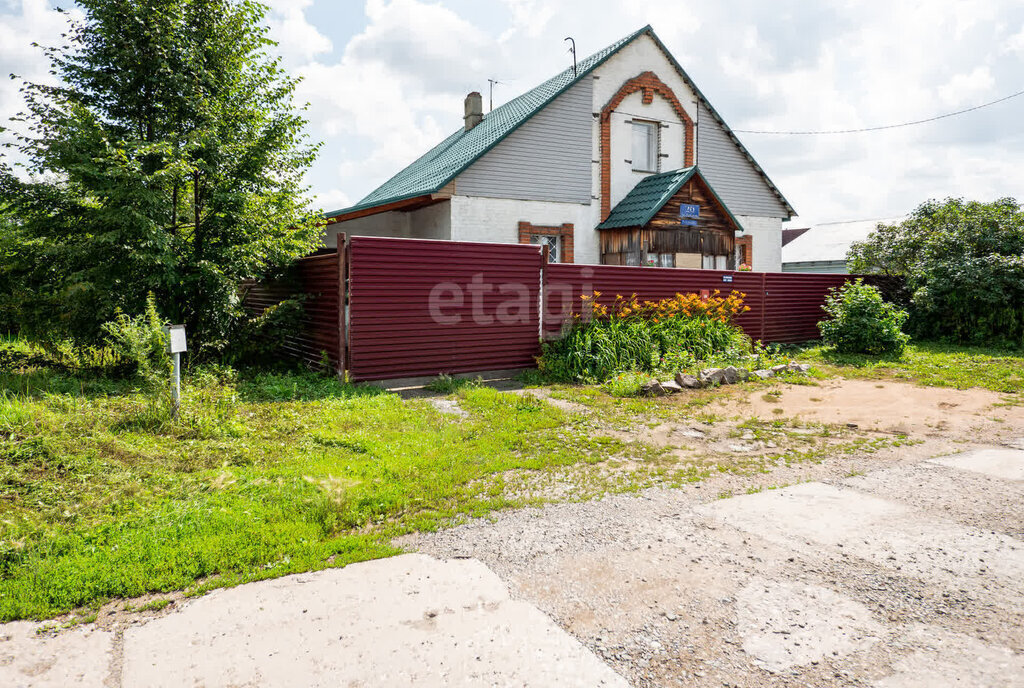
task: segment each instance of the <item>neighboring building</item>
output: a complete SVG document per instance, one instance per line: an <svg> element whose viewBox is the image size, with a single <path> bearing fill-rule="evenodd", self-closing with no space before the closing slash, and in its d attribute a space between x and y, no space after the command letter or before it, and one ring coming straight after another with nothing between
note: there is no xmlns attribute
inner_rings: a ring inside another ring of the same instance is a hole
<svg viewBox="0 0 1024 688"><path fill-rule="evenodd" d="M901 222L904 218L896 218L837 222L820 224L803 230L800 234L785 244L782 249L782 272L823 273L848 273L846 258L851 244L856 241L863 241L880 224L892 224Z"/></svg>
<svg viewBox="0 0 1024 688"><path fill-rule="evenodd" d="M327 244L331 246L337 233L450 240L548 244L552 260L563 262L733 268L745 262L757 270L781 270L782 222L795 215L792 208L648 25L553 78L485 115L479 93L471 93L465 100L465 125L351 208L328 213Z"/></svg>

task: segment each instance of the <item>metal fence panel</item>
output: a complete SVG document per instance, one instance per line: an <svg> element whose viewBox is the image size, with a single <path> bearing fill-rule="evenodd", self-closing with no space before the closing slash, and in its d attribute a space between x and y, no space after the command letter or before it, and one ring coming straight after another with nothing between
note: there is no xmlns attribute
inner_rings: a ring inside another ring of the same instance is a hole
<svg viewBox="0 0 1024 688"><path fill-rule="evenodd" d="M288 277L277 281L243 284L243 305L249 313L257 315L284 300L302 295L306 296L303 303L304 316L299 330L285 339L285 354L313 366L319 366L325 354L335 369L340 369L342 356L340 352L341 338L339 327L341 311L339 288L339 258L336 251L307 257L296 261Z"/></svg>
<svg viewBox="0 0 1024 688"><path fill-rule="evenodd" d="M353 237L349 243L349 371L353 380L374 380L533 367L538 350L541 252L538 246L362 237Z"/></svg>

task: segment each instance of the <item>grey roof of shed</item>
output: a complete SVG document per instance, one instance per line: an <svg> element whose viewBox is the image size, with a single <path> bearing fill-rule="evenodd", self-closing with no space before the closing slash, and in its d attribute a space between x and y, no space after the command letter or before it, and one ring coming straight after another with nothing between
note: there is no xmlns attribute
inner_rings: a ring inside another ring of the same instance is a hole
<svg viewBox="0 0 1024 688"><path fill-rule="evenodd" d="M678 62L656 35L651 26L647 25L578 63L575 71L570 68L485 115L481 123L466 132L462 127L351 207L325 213L327 218L438 192L451 181L534 115L632 41L644 34L649 35L684 80L713 115L791 215L796 212L735 135Z"/></svg>
<svg viewBox="0 0 1024 688"><path fill-rule="evenodd" d="M836 222L819 224L811 227L805 232L782 247L782 264L821 262L829 262L844 263L851 244L855 241L864 241L879 223L888 225L900 223L904 217Z"/></svg>

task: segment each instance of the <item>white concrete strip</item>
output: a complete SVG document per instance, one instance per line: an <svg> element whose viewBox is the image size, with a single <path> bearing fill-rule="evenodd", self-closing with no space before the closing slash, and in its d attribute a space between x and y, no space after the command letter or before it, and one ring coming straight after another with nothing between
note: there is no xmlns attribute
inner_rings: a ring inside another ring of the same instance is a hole
<svg viewBox="0 0 1024 688"><path fill-rule="evenodd" d="M708 516L776 543L796 549L824 550L831 556L854 556L925 579L947 582L972 580L986 586L994 584L1003 590L1012 607L1024 607L1024 543L1004 535L968 528L955 523L939 521L896 503L870 496L857 491L818 483L808 483L782 489L734 498L702 506L698 510Z"/></svg>
<svg viewBox="0 0 1024 688"><path fill-rule="evenodd" d="M123 686L173 687L280 686L563 686L625 688L627 682L531 604L511 600L505 584L481 562L470 560L440 561L425 555L410 555L258 583L212 593L177 612L125 632Z"/></svg>
<svg viewBox="0 0 1024 688"><path fill-rule="evenodd" d="M52 636L35 632L41 625L30 622L15 622L0 626L0 684L6 688L65 688L69 686L102 686L109 676L113 647L113 634L86 626L73 628Z"/></svg>
<svg viewBox="0 0 1024 688"><path fill-rule="evenodd" d="M930 626L918 625L910 629L901 640L915 643L921 648L893 663L895 673L874 683L876 688L1024 688L1024 656L1004 647L993 646L971 637Z"/></svg>
<svg viewBox="0 0 1024 688"><path fill-rule="evenodd" d="M737 629L743 637L743 648L761 667L777 672L816 661L866 650L886 634L884 627L872 619L871 612L863 605L824 587L755 578L737 594Z"/></svg>
<svg viewBox="0 0 1024 688"><path fill-rule="evenodd" d="M928 462L961 470L970 471L1006 480L1017 481L1024 481L1024 451L1015 449L997 449L991 448L967 452L932 459Z"/></svg>

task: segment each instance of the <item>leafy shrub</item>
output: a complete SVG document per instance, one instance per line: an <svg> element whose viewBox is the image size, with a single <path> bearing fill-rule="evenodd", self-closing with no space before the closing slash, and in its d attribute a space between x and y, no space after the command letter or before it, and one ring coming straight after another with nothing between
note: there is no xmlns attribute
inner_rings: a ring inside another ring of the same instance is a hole
<svg viewBox="0 0 1024 688"><path fill-rule="evenodd" d="M145 313L134 317L118 311L114 320L104 323L102 328L110 348L134 366L134 373L151 391L166 386L171 370L171 361L166 349L166 337L163 329L166 323L160 317L157 310L154 295L150 293L147 299Z"/></svg>
<svg viewBox="0 0 1024 688"><path fill-rule="evenodd" d="M722 298L717 291L706 300L695 294L682 295L656 302L618 296L609 307L599 302L600 292L580 297L589 305L588 317L578 317L562 339L544 344L539 366L549 378L570 381L584 380L603 381L618 372L630 371L647 372L662 368L678 369L718 356L740 356L750 352L750 339L731 323L734 317L748 309L742 302L744 295L736 291Z"/></svg>
<svg viewBox="0 0 1024 688"><path fill-rule="evenodd" d="M990 203L966 202L962 199L948 199L944 202L930 201L921 205L903 222L892 225L879 225L866 241L852 244L848 257L852 272L874 272L901 277L905 282L909 312L908 331L917 338L953 340L959 342L1005 344L1020 346L1024 343L1024 232L1024 210L1015 200L1007 198Z"/></svg>
<svg viewBox="0 0 1024 688"><path fill-rule="evenodd" d="M262 313L242 319L236 330L232 345L226 353L229 361L236 364L251 364L264 365L276 359L286 343L286 339L301 329L304 312L303 301L305 297L301 297L287 299L267 308Z"/></svg>
<svg viewBox="0 0 1024 688"><path fill-rule="evenodd" d="M861 278L840 287L830 289L824 309L832 318L818 323L825 344L842 353L892 354L901 355L910 338L901 330L908 317L907 312L890 303L884 301L876 288L863 283Z"/></svg>

